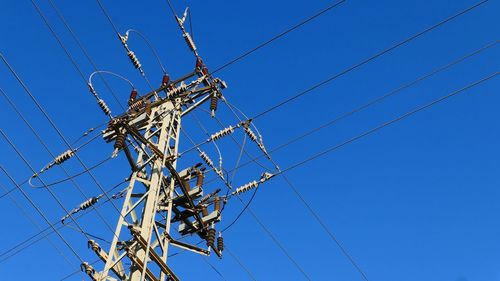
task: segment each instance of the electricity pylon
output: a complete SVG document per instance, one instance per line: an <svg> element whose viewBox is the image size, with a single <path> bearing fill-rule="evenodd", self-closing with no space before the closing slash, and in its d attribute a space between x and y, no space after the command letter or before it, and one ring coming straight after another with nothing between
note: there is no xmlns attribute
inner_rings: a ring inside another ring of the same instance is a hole
<svg viewBox="0 0 500 281"><path fill-rule="evenodd" d="M104 251L95 241L89 241L89 246L105 264L103 271L97 271L88 263L82 264L82 269L95 281L120 280L140 281L145 280L180 280L167 264L169 248L173 246L208 256L212 251L221 257L223 248L222 236L216 239L215 224L221 220L221 203L226 198L218 196L219 189L204 196L203 183L205 168L200 162L180 171L176 170L182 118L206 102L210 102L210 109L213 115L217 107L217 102L226 86L222 80L212 77L196 50L193 40L183 27L184 19L177 18L185 39L196 58L196 65L194 71L175 81L171 81L167 73L163 78L161 87L140 97L135 89L131 92L128 110L120 116L112 117L103 135L106 142L114 142L114 156L123 151L132 169L128 187L120 195L124 200L112 242L108 252ZM181 236L196 234L207 243L206 249L173 239L172 233L172 223L178 224L178 231ZM212 162L204 152L200 154L208 167L221 176L222 172ZM134 53L130 51L126 43L127 38L121 36L122 42L137 69L141 67ZM130 266L126 267L125 260L130 261ZM91 92L95 91L90 84Z"/></svg>

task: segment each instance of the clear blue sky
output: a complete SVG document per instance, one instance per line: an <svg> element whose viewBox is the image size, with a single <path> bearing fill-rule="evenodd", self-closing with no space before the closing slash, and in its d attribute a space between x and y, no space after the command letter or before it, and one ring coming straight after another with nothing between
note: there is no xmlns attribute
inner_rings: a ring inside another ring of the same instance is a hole
<svg viewBox="0 0 500 281"><path fill-rule="evenodd" d="M498 77L290 172L289 178L321 217L372 281L500 281L500 213L499 82ZM253 115L286 98L476 3L470 0L448 1L365 1L347 0L344 4L217 74L228 83L227 98L249 115ZM499 1L491 0L479 8L262 117L256 121L268 147L273 148L370 100L498 39L500 28L498 19ZM29 1L4 0L0 7L1 50L68 138L74 140L88 128L106 121L77 73ZM213 69L328 5L328 1L173 1L179 14L187 4L192 8L194 37L207 65ZM500 46L495 46L384 101L272 155L283 168L499 70ZM290 190L282 178L278 177L261 187L251 207L313 280L357 281L363 279ZM178 77L192 69L194 61L186 48L165 1L103 1L119 30L134 28L144 33L159 51L162 60L173 77ZM144 93L149 89L129 62L111 27L95 1L68 1L54 0L99 67L125 75ZM257 280L305 280L300 273L251 217L247 214L224 235L227 247L248 267ZM45 239L0 264L0 280L58 280L79 268L79 262L54 234L51 238L69 260L70 266ZM67 149L4 65L0 65L0 83L56 154ZM0 97L2 129L10 136L37 169L52 159L4 100ZM0 230L0 253L38 232L7 196L0 199L3 226ZM169 260L182 280L221 280L219 276L197 255L184 253ZM40 6L84 72L87 77L93 70L46 0L37 0ZM2 140L0 164L6 167L19 183L30 176L31 172ZM94 171L104 186L110 187L128 174L125 158L120 158ZM161 79L161 72L145 43L135 36L132 44L151 80L157 85ZM228 280L249 280L248 276L229 254L222 260L210 256L209 261ZM65 214L45 190L24 188L53 222ZM84 237L70 227L61 231L84 260L93 261L97 258L87 247ZM88 163L96 163L111 153L112 146L99 139L79 154ZM66 183L53 188L69 210L81 203L83 199L72 184ZM93 213L81 219L82 226L91 233L109 239L113 237ZM259 176L261 169L251 166L236 174L235 185L241 185ZM124 103L130 93L127 85L110 77L109 81ZM237 201L228 204L222 225L229 223L242 207ZM87 176L76 179L89 196L100 192ZM239 151L227 142L225 164L231 168ZM12 194L44 228L45 224L17 191ZM108 203L100 210L113 227L118 216ZM184 128L199 141L205 136L191 120ZM96 86L116 113L120 110L102 85L96 81ZM214 132L218 126L203 113L199 113L210 130ZM60 170L54 170L46 176L48 182L64 177ZM75 160L66 165L72 174L82 170ZM1 174L0 184L9 190L14 186ZM227 124L236 122L221 112L221 116ZM81 274L66 280L83 280ZM190 147L184 138L183 148Z"/></svg>

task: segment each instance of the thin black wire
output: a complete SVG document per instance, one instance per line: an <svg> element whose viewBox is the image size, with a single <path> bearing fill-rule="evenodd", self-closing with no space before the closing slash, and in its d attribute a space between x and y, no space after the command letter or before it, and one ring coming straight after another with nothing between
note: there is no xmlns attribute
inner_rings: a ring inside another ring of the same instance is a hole
<svg viewBox="0 0 500 281"><path fill-rule="evenodd" d="M35 210L39 213L49 226L53 229L63 242L70 250L80 262L83 262L83 260L69 243L48 219L44 213L36 204L27 193L23 190L22 189L11 176L5 169L3 166L0 166L0 169L6 174L9 179L19 190L23 195L29 202ZM0 130L0 132L2 132L3 133L4 132Z"/></svg>
<svg viewBox="0 0 500 281"><path fill-rule="evenodd" d="M247 207L249 212L253 218L265 232L292 263L302 274L307 280L312 280L309 276L305 271L299 264L291 255L288 251L283 245L257 216L251 209ZM201 122L198 124L205 133L208 134L208 132ZM225 128L224 124L217 118L215 118L218 122L221 128ZM230 133L230 136L237 145L241 146L234 137ZM243 206L245 203L240 196L237 197ZM192 139L188 138L189 141L194 145L196 145ZM224 229L222 232L226 230Z"/></svg>
<svg viewBox="0 0 500 281"><path fill-rule="evenodd" d="M165 75L167 72L162 62L158 52L157 50L147 37L142 33L137 30L133 29L129 29L128 32L132 32L137 34L140 38L142 38L155 57L157 62L162 70L162 71Z"/></svg>
<svg viewBox="0 0 500 281"><path fill-rule="evenodd" d="M498 73L489 76L462 88L434 101L409 112L401 116L383 124L361 134L342 143L310 157L279 172L283 177L285 172L305 164L306 163L355 141L363 137L373 133L389 125L401 120L451 97L480 84L496 76ZM320 225L337 245L343 254L351 263L362 276L364 280L368 280L367 276L350 254L347 251L338 238L333 234L322 220L307 202L287 177L284 177L285 180L299 198L304 204ZM237 222L244 212L248 209L256 194L258 186L254 191L250 199L243 209L232 223L225 227L223 231L227 230Z"/></svg>
<svg viewBox="0 0 500 281"><path fill-rule="evenodd" d="M30 215L28 213L26 209L16 200L14 196L10 195L9 194L9 198L20 211L24 217L28 219L35 227L39 232L42 229L38 222ZM73 266L73 265L66 256L49 237L46 237L47 242L51 245L54 249L65 261L69 266ZM0 184L0 186L3 190L7 190L6 187Z"/></svg>
<svg viewBox="0 0 500 281"><path fill-rule="evenodd" d="M32 173L36 173L36 172L33 167L13 142L2 129L0 129L0 133L4 139L5 139L8 144L15 152L19 157L31 171ZM60 200L57 196L50 188L46 188L46 189L53 198L64 211L71 219L73 219L73 215L66 209ZM81 232L87 240L90 240L89 236L85 233L82 227L75 220L75 224L81 231ZM43 180L39 177L40 183L44 184ZM15 186L18 186L17 182ZM3 172L7 173L6 171Z"/></svg>
<svg viewBox="0 0 500 281"><path fill-rule="evenodd" d="M496 40L476 50L446 64L438 67L432 70L428 73L398 87L362 105L340 115L331 120L300 135L274 148L269 150L270 154L282 149L308 136L327 128L346 118L362 111L386 99L399 93L404 90L414 86L419 83L435 75L452 67L465 60L481 53L495 46L500 41ZM243 168L253 162L250 160L237 167L237 169ZM205 184L211 183L217 179L207 180ZM261 154L255 158L260 159L266 155ZM228 171L232 173L232 170Z"/></svg>
<svg viewBox="0 0 500 281"><path fill-rule="evenodd" d="M308 202L307 202L303 196L287 177L286 175L280 172L279 166L275 160L269 155L269 159L273 164L277 168L278 172L283 178L295 195L302 203L317 222L337 246L345 257L347 258L352 265L365 281L369 281L367 275L365 273L336 236L326 225L321 218ZM249 201L230 225L226 226L225 230L229 229L233 225L234 225L248 208L256 196L259 189L257 185ZM225 103L230 109L234 116L241 122L241 119L232 108L233 106L228 102Z"/></svg>
<svg viewBox="0 0 500 281"><path fill-rule="evenodd" d="M96 0L99 6L103 13L106 17L109 22L112 26L112 27L117 35L120 34L116 26L112 20L109 14L100 0Z"/></svg>
<svg viewBox="0 0 500 281"><path fill-rule="evenodd" d="M79 269L78 269L76 270L71 273L67 275L58 281L63 281L68 279L82 271ZM97 260L93 261L95 262L90 263L90 265L94 265L102 260L99 259Z"/></svg>
<svg viewBox="0 0 500 281"><path fill-rule="evenodd" d="M252 280L257 281L254 275L243 263L236 254L235 254L231 251L230 250L226 245L225 247L225 251L230 254L233 258L247 274Z"/></svg>
<svg viewBox="0 0 500 281"><path fill-rule="evenodd" d="M387 94L375 99L368 103L351 111L332 121L313 130L308 132L300 137L291 141L295 141L324 128L344 118L362 110L391 96L404 89L416 84L417 83L464 60L481 52L496 45L499 41L494 41L473 52L461 57L454 61L436 69L429 73L421 77L392 91ZM341 251L362 276L364 280L369 280L364 272L347 251L343 245L329 229L316 212L312 208L284 173L281 174L286 182L291 188L296 195L302 202L320 225L337 245ZM259 188L257 187L252 194L247 204L240 212L231 224L227 225L225 229L229 228L235 224L246 210L248 206L252 203ZM287 142L285 145L278 147L278 149L291 143L292 142Z"/></svg>
<svg viewBox="0 0 500 281"><path fill-rule="evenodd" d="M204 262L211 268L212 268L215 273L219 276L221 280L227 280L224 276L213 264L208 261L208 259L202 256L203 257L201 257Z"/></svg>
<svg viewBox="0 0 500 281"><path fill-rule="evenodd" d="M8 102L10 106L16 113L30 130L35 136L38 141L51 156L53 158L57 157L50 149L47 144L40 135L34 128L24 115L19 109L8 95L0 87L0 92ZM90 197L87 196L79 184L71 178L71 182L73 185L80 193L85 200L89 200ZM92 207L96 212L97 215L100 219L113 234L114 231L109 224L104 218L100 212L92 206ZM58 165L66 176L70 177L69 171L62 165ZM80 148L83 147L84 143ZM92 141L93 139L88 140Z"/></svg>
<svg viewBox="0 0 500 281"><path fill-rule="evenodd" d="M0 57L9 70L20 84L39 110L57 133L58 135L63 141L70 150L73 150L72 146L45 110L20 77L16 72L13 67L9 64L5 57L0 53ZM87 173L105 196L110 199L108 195L93 173L91 172L83 161L77 153L75 153L75 157L83 168L88 171ZM113 202L111 202L112 205L117 212L121 215L121 212Z"/></svg>
<svg viewBox="0 0 500 281"><path fill-rule="evenodd" d="M435 29L463 15L464 15L489 1L490 0L483 0L454 15L447 18L407 38L388 48L383 50L368 58L345 69L338 73L316 84L301 92L278 103L259 113L255 115L252 119L256 119L298 98L305 95L322 86L374 60L377 58L382 56L389 52L394 50L410 42Z"/></svg>
<svg viewBox="0 0 500 281"><path fill-rule="evenodd" d="M106 17L109 22L112 26L113 29L117 35L118 36L120 36L120 34L109 13L105 8L101 1L99 0L97 0L97 2L101 10ZM142 76L151 90L155 90L154 89L147 76L144 70L141 76Z"/></svg>
<svg viewBox="0 0 500 281"><path fill-rule="evenodd" d="M293 31L310 22L329 11L338 6L347 0L340 0L342 1L335 2L326 8L320 11L288 29L281 33L262 43L251 49L239 56L233 59L212 71L211 74L213 74L244 58L249 55L262 48L268 45L274 41L284 36Z"/></svg>
<svg viewBox="0 0 500 281"><path fill-rule="evenodd" d="M385 127L402 120L421 111L433 106L437 104L463 92L487 81L493 78L500 73L500 72L496 72L483 78L466 86L448 94L442 97L406 113L396 118L384 123L350 139L342 143L327 149L301 161L286 168L280 173L284 173L303 165L311 161L340 148L359 139L372 134Z"/></svg>
<svg viewBox="0 0 500 281"><path fill-rule="evenodd" d="M62 22L87 59L92 66L95 71L98 71L98 67L81 41L71 27L63 15L63 14L53 0L48 0L50 5L56 13L59 18ZM101 73L98 74L105 86L112 95L120 107L125 111L125 108L120 101L117 94L113 90L107 81Z"/></svg>
<svg viewBox="0 0 500 281"><path fill-rule="evenodd" d="M16 251L0 261L0 263L25 250L44 238L50 235L55 232L53 230L46 233L42 236L37 238L37 236L41 235L45 232L51 228L50 226L22 241L13 246L9 249L0 254L0 258L14 251ZM107 191L108 193L111 192L129 180L124 180L114 186ZM67 224L63 224L61 220L58 220L52 223L55 226L59 224L62 224L58 229L61 229L67 226ZM75 217L77 220L91 213L85 212L80 214ZM107 200L96 206L98 208L102 206L110 200ZM32 239L38 238L35 240ZM29 242L29 244L25 244ZM32 242L29 241L33 240Z"/></svg>

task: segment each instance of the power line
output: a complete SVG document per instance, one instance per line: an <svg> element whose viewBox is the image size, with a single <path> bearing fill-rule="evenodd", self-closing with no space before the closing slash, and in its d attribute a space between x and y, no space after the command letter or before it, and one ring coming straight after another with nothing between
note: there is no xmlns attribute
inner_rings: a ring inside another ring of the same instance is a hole
<svg viewBox="0 0 500 281"><path fill-rule="evenodd" d="M345 2L347 0L340 0L342 1L335 2L324 9L318 12L297 24L282 32L278 34L266 41L247 51L241 55L232 59L228 62L215 69L211 74L213 74L229 66L251 54L264 47L268 45L274 41L288 34L297 29L310 22L331 10L336 7Z"/></svg>
<svg viewBox="0 0 500 281"><path fill-rule="evenodd" d="M100 0L96 0L101 10L106 17L108 21L112 26L113 29L117 36L121 36L116 25L114 23L109 13L106 9L103 4ZM144 79L150 88L152 91L153 89L153 87L148 78L145 72L141 71L141 75Z"/></svg>
<svg viewBox="0 0 500 281"><path fill-rule="evenodd" d="M240 266L246 273L249 277L252 280L257 281L253 273L246 267L238 256L234 253L226 246L226 252L230 254L233 258Z"/></svg>
<svg viewBox="0 0 500 281"><path fill-rule="evenodd" d="M0 53L0 57L9 70L10 71L39 110L44 116L45 118L70 150L74 151L72 146L45 110L20 77L15 71L13 67L9 64L5 57ZM110 199L108 195L93 173L89 169L77 153L74 154L74 155L80 164L87 172L87 173L105 196ZM120 212L116 205L112 201L111 203L112 205L119 214Z"/></svg>
<svg viewBox="0 0 500 281"><path fill-rule="evenodd" d="M312 280L309 276L296 260L295 260L284 246L278 239L269 229L258 217L250 208L249 212L253 218L257 223L271 239L275 244L289 260L294 266L307 280ZM242 151L246 151L237 141L230 133L229 137L230 136L235 143L239 145ZM201 122L197 123L207 135L208 132ZM221 128L225 128L224 124L217 118L215 117ZM245 205L244 201L238 195L237 197L243 206ZM196 145L192 139L188 135L188 140L194 145ZM227 227L221 231L223 232L227 230ZM252 156L247 153L248 156L251 157Z"/></svg>
<svg viewBox="0 0 500 281"><path fill-rule="evenodd" d="M388 48L383 50L360 62L353 65L330 77L316 84L301 92L278 103L259 113L255 115L252 119L256 119L300 97L305 95L322 86L370 62L375 59L384 55L406 44L439 27L475 9L489 1L490 0L484 0L480 2L471 6L466 9L435 24L407 38Z"/></svg>
<svg viewBox="0 0 500 281"><path fill-rule="evenodd" d="M14 103L8 95L0 87L0 92L8 102L10 106L16 113L30 130L35 136L38 141L51 156L51 157L55 158L56 156L49 148L47 144L40 135L34 128L31 124ZM89 200L89 197L85 193L79 184L73 179L70 179L71 182L77 189L85 200ZM114 232L111 227L98 210L93 206L91 206L101 220L107 227L113 234ZM68 170L62 165L58 165L66 176L70 177Z"/></svg>
<svg viewBox="0 0 500 281"><path fill-rule="evenodd" d="M5 140L8 144L15 152L19 157L31 171L31 172L36 173L34 169L25 157L20 151L17 147L1 128L0 133ZM66 209L60 200L53 191L49 188L45 188L53 198L64 211L71 219L73 219L73 215ZM88 240L90 240L89 236L78 223L75 220L75 224L81 232L84 237ZM39 177L40 183L44 184L43 180ZM5 170L3 171L7 174ZM11 177L8 174L9 178ZM15 185L18 186L18 184Z"/></svg>
<svg viewBox="0 0 500 281"><path fill-rule="evenodd" d="M482 47L464 55L450 62L433 69L429 72L407 83L403 84L392 90L367 102L330 120L323 124L305 132L269 150L269 155L284 148L294 143L331 126L348 117L358 113L390 97L400 93L404 90L412 87L423 81L456 65L463 61L479 54L497 45L500 42L497 40L487 44ZM252 159L238 166L236 169L242 168L253 162ZM254 159L259 159L266 156L262 154ZM216 179L213 179L206 182L210 183ZM228 171L232 172L233 170Z"/></svg>
<svg viewBox="0 0 500 281"><path fill-rule="evenodd" d="M6 260L19 253L30 247L44 238L48 236L55 232L52 230L47 233L43 234L52 227L49 226L26 239L0 254L0 258L14 251L15 252L4 258L0 262L4 262ZM69 225L67 224L63 224L60 219L52 223L55 226L61 224L57 229L61 229ZM124 180L114 186L107 191L108 193L111 192L127 181L128 180ZM73 218L77 220L86 215L91 213L85 212ZM108 200L96 206L98 208L103 205L110 201ZM39 235L43 235L34 240ZM29 244L25 244L29 242ZM32 242L29 241L33 240Z"/></svg>
<svg viewBox="0 0 500 281"><path fill-rule="evenodd" d="M63 242L70 250L80 262L83 262L83 260L74 249L62 235L54 226L48 219L44 213L30 197L16 182L3 166L0 166L0 168L9 179L18 189L22 194L29 202L35 210L39 213L49 226L53 229ZM3 130L0 130L0 134L1 132L3 135Z"/></svg>
<svg viewBox="0 0 500 281"><path fill-rule="evenodd" d="M84 45L70 26L60 10L53 0L48 0L50 5L56 13L59 18L81 50L95 71L99 70L97 66ZM110 93L111 93L115 100L122 109L123 110L125 109L117 95L113 90L107 81L100 72L98 75Z"/></svg>
<svg viewBox="0 0 500 281"><path fill-rule="evenodd" d="M224 276L213 264L209 262L207 258L203 257L200 258L217 274L221 280L227 280Z"/></svg>
<svg viewBox="0 0 500 281"><path fill-rule="evenodd" d="M461 88L442 97L406 113L396 118L384 123L350 139L340 144L336 145L314 155L303 160L284 169L281 173L284 173L303 165L324 155L334 151L348 144L360 139L364 137L372 134L385 127L402 120L415 114L421 111L431 107L454 96L481 84L497 76L500 72L496 72L479 80Z"/></svg>
<svg viewBox="0 0 500 281"><path fill-rule="evenodd" d="M285 174L282 173L277 162L273 159L269 153L265 154L273 164L278 170L278 174L280 174L283 178L294 194L301 202L321 227L335 243L342 253L349 261L365 281L369 281L367 276L365 273L336 236L327 226L316 212L292 183ZM232 223L225 228L226 230L236 223L236 222L241 216L249 206L255 197L258 190L258 186L254 191L250 199L243 209L238 215ZM228 101L226 104L230 109L234 116L241 122L243 121L236 113L232 108ZM240 111L245 117L244 113Z"/></svg>
<svg viewBox="0 0 500 281"><path fill-rule="evenodd" d="M9 198L20 211L23 216L30 221L30 223L34 225L38 230L39 231L41 231L41 227L37 221L33 218L28 213L25 209L15 198L15 197L9 194ZM65 261L69 266L73 266L72 264L66 256L49 237L45 237L47 241L51 246ZM7 190L6 187L0 184L0 188L5 191Z"/></svg>

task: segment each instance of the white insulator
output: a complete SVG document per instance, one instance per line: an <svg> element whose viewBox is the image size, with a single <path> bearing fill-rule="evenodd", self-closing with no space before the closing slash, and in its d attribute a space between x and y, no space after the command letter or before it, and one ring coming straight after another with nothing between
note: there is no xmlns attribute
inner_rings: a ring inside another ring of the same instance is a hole
<svg viewBox="0 0 500 281"><path fill-rule="evenodd" d="M66 161L73 156L74 156L75 152L74 150L67 150L58 156L50 163L40 170L40 172L36 173L31 177L35 178L38 177L40 174L48 170L54 166L55 165L59 165Z"/></svg>
<svg viewBox="0 0 500 281"><path fill-rule="evenodd" d="M243 128L245 132L249 137L252 141L257 142L257 136L255 134L248 125L244 125Z"/></svg>
<svg viewBox="0 0 500 281"><path fill-rule="evenodd" d="M258 142L257 144L258 146L261 150L266 156L267 158L271 159L269 153L268 154L267 150L262 142Z"/></svg>
<svg viewBox="0 0 500 281"><path fill-rule="evenodd" d="M217 140L234 132L234 127L232 126L230 126L226 128L219 131L215 133L210 136L209 141Z"/></svg>
<svg viewBox="0 0 500 281"><path fill-rule="evenodd" d="M183 35L184 38L190 49L194 52L196 52L196 47L194 42L189 33L185 32Z"/></svg>
<svg viewBox="0 0 500 281"><path fill-rule="evenodd" d="M260 183L260 182L253 180L255 181L253 181L242 186L236 189L232 194L240 194L255 188L257 188Z"/></svg>
<svg viewBox="0 0 500 281"><path fill-rule="evenodd" d="M96 273L95 269L87 262L83 262L80 267L82 271L86 273L91 279L92 281L97 280L95 276L94 276Z"/></svg>
<svg viewBox="0 0 500 281"><path fill-rule="evenodd" d="M95 90L91 83L90 82L86 84L88 85L90 91L94 97L98 98L97 92Z"/></svg>
<svg viewBox="0 0 500 281"><path fill-rule="evenodd" d="M111 116L111 111L107 105L104 101L103 99L98 99L97 104L98 102L98 104L101 108L104 113L109 116L110 114Z"/></svg>
<svg viewBox="0 0 500 281"><path fill-rule="evenodd" d="M100 197L91 197L91 198L87 200L80 204L79 209L78 207L79 212L80 210L84 210L89 208L94 205L99 201Z"/></svg>
<svg viewBox="0 0 500 281"><path fill-rule="evenodd" d="M214 169L215 169L213 162L209 157L204 151L200 151L200 157L205 161L208 166Z"/></svg>
<svg viewBox="0 0 500 281"><path fill-rule="evenodd" d="M175 88L170 91L168 96L177 95L178 95L186 91L187 91L187 85L183 83L181 85Z"/></svg>
<svg viewBox="0 0 500 281"><path fill-rule="evenodd" d="M54 160L54 164L59 165L75 155L75 154L74 150L68 150L64 152L61 155L57 156Z"/></svg>
<svg viewBox="0 0 500 281"><path fill-rule="evenodd" d="M134 52L130 50L127 53L127 55L133 64L136 69L141 69L141 64L138 59Z"/></svg>
<svg viewBox="0 0 500 281"><path fill-rule="evenodd" d="M102 194L96 197L92 197L82 203L76 208L66 215L61 219L61 220L64 225L64 221L73 215L79 212L87 209L91 207L97 203L103 195Z"/></svg>

